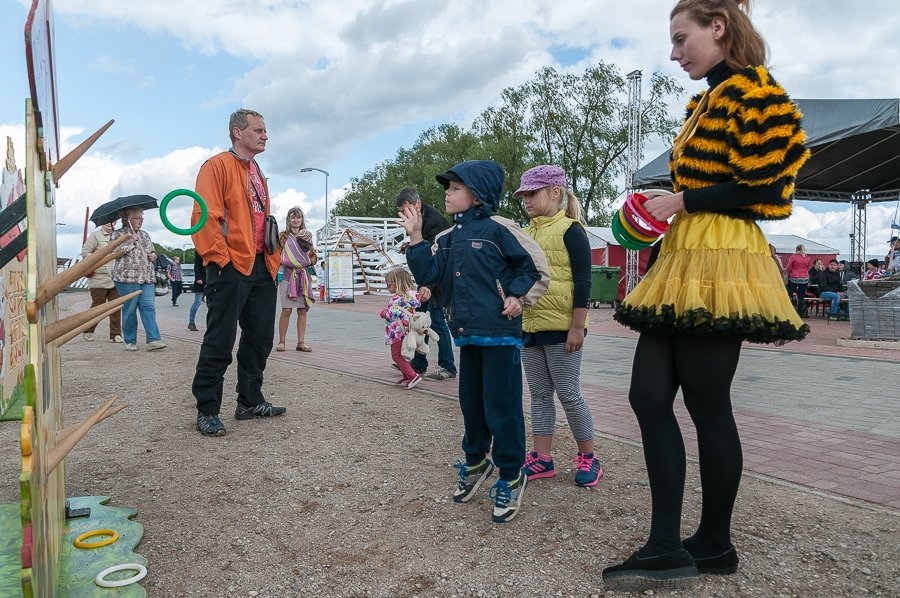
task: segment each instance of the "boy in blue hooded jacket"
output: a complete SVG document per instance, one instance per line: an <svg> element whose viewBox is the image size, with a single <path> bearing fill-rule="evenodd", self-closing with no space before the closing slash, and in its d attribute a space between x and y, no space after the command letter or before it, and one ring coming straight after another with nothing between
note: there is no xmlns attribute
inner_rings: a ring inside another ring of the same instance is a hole
<svg viewBox="0 0 900 598"><path fill-rule="evenodd" d="M453 217L453 226L437 236L433 248L423 240L421 215L414 206L406 205L400 212L399 222L410 236L407 262L419 285L441 283L449 328L460 351L459 399L464 421L464 435L462 443L466 463L458 463L459 481L453 497L456 502L468 502L497 466L501 476L490 491L494 500L493 521L502 523L514 519L520 507L527 479L521 472L525 454L525 434L522 404L522 378L519 350L522 345L521 315L524 308L537 302L546 290L549 282L548 264L540 247L512 221L495 215L504 181L504 171L495 161L475 160L460 163L435 178L445 188L445 210ZM486 457L491 450L493 463Z"/></svg>

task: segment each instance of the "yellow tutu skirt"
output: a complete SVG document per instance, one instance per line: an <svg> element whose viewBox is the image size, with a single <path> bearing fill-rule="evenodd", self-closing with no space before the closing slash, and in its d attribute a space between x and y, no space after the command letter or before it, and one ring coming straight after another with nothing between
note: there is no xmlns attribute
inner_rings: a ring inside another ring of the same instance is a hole
<svg viewBox="0 0 900 598"><path fill-rule="evenodd" d="M662 242L658 259L634 290L625 297L614 316L617 321L637 331L678 333L735 335L752 342L780 343L804 338L810 329L797 314L787 294L779 271L770 254L767 240L755 222L707 212L690 213L682 212L675 217Z"/></svg>

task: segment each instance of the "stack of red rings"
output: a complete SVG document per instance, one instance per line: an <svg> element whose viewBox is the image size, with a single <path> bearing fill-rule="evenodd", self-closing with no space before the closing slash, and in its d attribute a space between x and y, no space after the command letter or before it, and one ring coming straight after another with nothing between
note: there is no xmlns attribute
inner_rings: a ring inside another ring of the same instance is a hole
<svg viewBox="0 0 900 598"><path fill-rule="evenodd" d="M650 246L663 234L667 231L668 225L665 221L661 222L653 218L646 210L643 205L649 198L639 193L634 193L627 196L624 204L613 216L611 228L614 236L620 245L628 249L639 250Z"/></svg>

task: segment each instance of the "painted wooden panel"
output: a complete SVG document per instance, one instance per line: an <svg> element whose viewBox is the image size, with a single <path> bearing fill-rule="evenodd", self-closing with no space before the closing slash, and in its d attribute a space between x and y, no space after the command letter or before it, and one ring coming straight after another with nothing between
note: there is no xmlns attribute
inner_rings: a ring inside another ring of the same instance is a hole
<svg viewBox="0 0 900 598"><path fill-rule="evenodd" d="M25 250L0 270L0 419L20 419L24 396L23 371L27 355L27 325L25 308L26 294ZM17 168L12 140L7 138L5 162L0 183L0 214L26 191L21 171ZM5 234L0 235L0 248L4 247L14 238L24 232L24 225L18 224Z"/></svg>

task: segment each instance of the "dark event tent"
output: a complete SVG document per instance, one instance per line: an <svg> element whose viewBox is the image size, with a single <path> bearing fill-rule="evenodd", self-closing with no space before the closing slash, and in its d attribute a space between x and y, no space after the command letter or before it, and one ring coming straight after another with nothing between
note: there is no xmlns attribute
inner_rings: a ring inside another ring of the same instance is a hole
<svg viewBox="0 0 900 598"><path fill-rule="evenodd" d="M796 101L803 115L803 125L807 135L807 145L813 154L798 174L795 198L805 200L844 202L853 202L864 189L866 201L894 201L900 196L900 99L802 99ZM668 150L636 172L634 182L636 188L671 185L668 169Z"/></svg>

